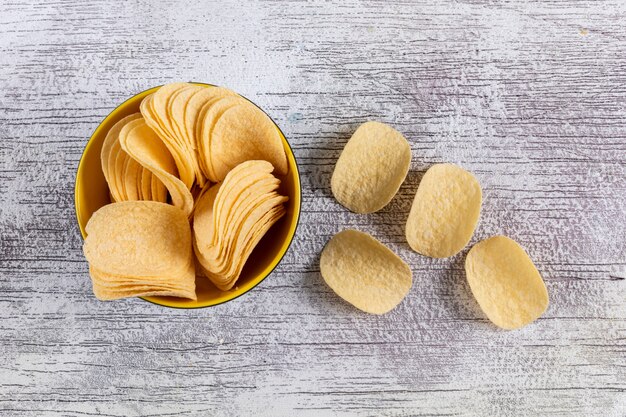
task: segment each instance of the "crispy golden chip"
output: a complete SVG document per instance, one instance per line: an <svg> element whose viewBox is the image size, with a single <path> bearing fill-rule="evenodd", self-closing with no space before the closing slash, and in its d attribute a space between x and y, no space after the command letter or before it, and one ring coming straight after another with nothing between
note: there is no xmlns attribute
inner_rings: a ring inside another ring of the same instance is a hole
<svg viewBox="0 0 626 417"><path fill-rule="evenodd" d="M210 162L217 180L223 180L229 171L239 164L249 160L265 160L273 164L277 175L284 175L288 172L288 168L286 155L279 132L270 118L262 111L252 104L246 101L242 101L229 108L217 120L210 134L209 153Z"/></svg>
<svg viewBox="0 0 626 417"><path fill-rule="evenodd" d="M212 164L210 143L213 130L218 119L221 118L225 111L246 100L238 96L231 96L228 95L216 98L207 101L200 111L198 122L196 129L198 152L199 157L201 162L201 166L204 171L207 178L214 182L219 182L222 178L218 178Z"/></svg>
<svg viewBox="0 0 626 417"><path fill-rule="evenodd" d="M118 193L120 197L119 201L125 201L130 200L126 191L125 177L128 158L129 160L129 155L125 152L121 148L114 148L114 150L117 150L114 168L114 174L116 177L115 183L117 186Z"/></svg>
<svg viewBox="0 0 626 417"><path fill-rule="evenodd" d="M355 132L344 148L336 164L331 180L332 191L337 201L350 210L357 213L371 213L379 210L388 204L398 191L407 174L411 159L411 150L408 143L401 133L385 124L377 122L368 122L361 125Z"/></svg>
<svg viewBox="0 0 626 417"><path fill-rule="evenodd" d="M127 200L141 200L140 193L141 188L137 186L140 182L141 176L142 166L138 163L132 158L126 155L126 159L124 171L124 175L122 179L124 182L124 189L126 193Z"/></svg>
<svg viewBox="0 0 626 417"><path fill-rule="evenodd" d="M273 167L268 161L247 161L234 168L223 182L216 200L214 210L215 221L214 219L215 228L221 235L226 224L232 218L231 213L236 212L241 204L246 203L251 210L250 202L245 196L249 196L254 199L254 194L259 194L264 195L278 188L280 181L272 175ZM256 183L265 180L276 186L262 191Z"/></svg>
<svg viewBox="0 0 626 417"><path fill-rule="evenodd" d="M320 260L320 270L325 281L334 292L346 301L363 311L374 314L385 314L397 306L407 296L412 284L412 275L410 267L392 251L370 235L356 230L344 230L336 235L327 243L322 252Z"/></svg>
<svg viewBox="0 0 626 417"><path fill-rule="evenodd" d="M171 279L171 276L166 276L140 277L126 276L104 273L90 266L90 273L96 284L101 287L111 289L134 286L150 286L154 289L192 289L194 284L189 281L181 282ZM176 276L181 272L187 273L187 270L193 267L191 262L184 271L171 272Z"/></svg>
<svg viewBox="0 0 626 417"><path fill-rule="evenodd" d="M151 285L130 285L110 288L100 285L94 280L92 284L94 295L99 299L103 301L132 297L158 296L186 298L196 300L197 298L195 289L181 288L167 288ZM102 275L102 279L108 279L106 274Z"/></svg>
<svg viewBox="0 0 626 417"><path fill-rule="evenodd" d="M144 167L141 167L141 178L140 180L141 200L152 200L152 174L149 170Z"/></svg>
<svg viewBox="0 0 626 417"><path fill-rule="evenodd" d="M205 90L205 87L194 85L190 85L178 90L173 94L168 102L168 111L174 133L176 135L189 156L193 167L195 177L198 184L202 187L205 182L205 178L199 166L196 152L193 150L196 148L195 137L188 135L185 123L185 110L191 97L200 91Z"/></svg>
<svg viewBox="0 0 626 417"><path fill-rule="evenodd" d="M137 119L127 124L120 132L120 143L123 150L158 177L168 190L172 198L173 205L184 211L186 215L190 215L193 209L194 202L193 197L188 189L182 181L175 176L176 171L174 162L169 152L159 137L146 123L143 119Z"/></svg>
<svg viewBox="0 0 626 417"><path fill-rule="evenodd" d="M194 234L194 249L198 261L206 276L220 289L226 291L233 287L240 275L246 261L256 245L274 223L286 213L283 204L288 199L275 192L280 182L271 173L273 167L267 161L247 161L234 168L226 177L223 183L213 186L200 196L195 207L193 228Z"/></svg>
<svg viewBox="0 0 626 417"><path fill-rule="evenodd" d="M261 218L254 224L253 228L248 229L248 233L243 238L239 237L236 242L237 244L233 252L229 256L226 270L218 267L219 272L213 272L214 269L208 270L200 263L200 267L205 276L211 280L216 286L223 291L228 291L234 286L238 279L248 258L254 249L267 232L286 212L283 205L274 207L269 211L265 212Z"/></svg>
<svg viewBox="0 0 626 417"><path fill-rule="evenodd" d="M431 167L424 175L415 196L406 225L406 238L412 249L421 254L436 258L443 258L453 256L462 250L469 242L473 234L480 215L482 196L481 188L478 181L472 174L453 164L438 164Z"/></svg>
<svg viewBox="0 0 626 417"><path fill-rule="evenodd" d="M140 277L168 276L171 272L184 271L190 262L191 256L191 233L188 221L184 213L177 208L163 203L143 201L127 201L104 206L93 214L86 227L87 236L83 248L86 257L92 267L104 273L118 275ZM192 279L187 276L180 279Z"/></svg>
<svg viewBox="0 0 626 417"><path fill-rule="evenodd" d="M196 134L196 127L199 120L203 120L199 116L206 103L227 96L237 96L237 94L231 90L220 87L207 87L193 94L187 103L184 112L184 119L187 136L194 139L192 142L196 150L198 140L199 140ZM208 111L208 106L204 111Z"/></svg>
<svg viewBox="0 0 626 417"><path fill-rule="evenodd" d="M174 125L169 113L169 105L170 101L176 92L180 91L192 85L182 82L177 82L175 83L165 84L155 92L152 98L152 107L159 120L159 124L162 126L164 131L172 138L177 141L179 146L184 145L176 135Z"/></svg>
<svg viewBox="0 0 626 417"><path fill-rule="evenodd" d="M117 164L118 156L122 152L118 139L117 141L113 144L109 153L108 161L109 169L108 174L109 178L107 181L112 201L121 201L125 200L125 197L121 183L118 184L118 178L122 174L118 172L118 168L123 169L122 163L125 157L120 156L120 165Z"/></svg>
<svg viewBox="0 0 626 417"><path fill-rule="evenodd" d="M473 294L483 311L494 324L504 329L516 329L524 326L534 321L544 313L547 308L549 301L547 290L541 276L530 258L523 248L513 240L504 236L495 236L480 242L472 247L467 256L465 263L467 279Z"/></svg>
<svg viewBox="0 0 626 417"><path fill-rule="evenodd" d="M157 176L153 174L151 180L151 188L152 200L155 201L166 203L168 194L167 193L167 189L161 180ZM145 166L144 169L148 169Z"/></svg>
<svg viewBox="0 0 626 417"><path fill-rule="evenodd" d="M117 176L112 174L115 168L114 166L118 151L119 151L119 133L124 126L131 121L141 117L141 113L135 113L124 118L117 122L108 132L103 143L101 154L101 164L103 172L113 198L117 201L121 201L122 199L118 192L117 181ZM113 150L115 154L114 157L111 157Z"/></svg>
<svg viewBox="0 0 626 417"><path fill-rule="evenodd" d="M237 235L236 239L231 241L226 248L225 255L221 257L221 262L212 264L213 272L221 275L230 283L234 284L240 274L245 262L258 242L272 226L276 222L286 213L283 203L287 202L287 197L282 196L275 194L272 198L257 205L254 211L250 214L236 231Z"/></svg>
<svg viewBox="0 0 626 417"><path fill-rule="evenodd" d="M159 113L154 108L153 103L156 93L154 93L144 98L140 106L141 113L149 127L159 136L173 158L176 165L180 180L184 183L187 188L191 189L195 179L193 167L193 160L194 156L190 150L176 138L171 134L171 126L170 121L161 119L161 114L167 110L162 109ZM156 92L161 91L163 87ZM165 101L162 98L161 102Z"/></svg>
<svg viewBox="0 0 626 417"><path fill-rule="evenodd" d="M185 113L187 105L191 98L199 92L206 89L205 87L194 85L190 85L177 91L173 94L169 103L169 114L175 133L179 138L184 139L186 144L192 148L195 146L192 142L192 137L188 135L185 123Z"/></svg>

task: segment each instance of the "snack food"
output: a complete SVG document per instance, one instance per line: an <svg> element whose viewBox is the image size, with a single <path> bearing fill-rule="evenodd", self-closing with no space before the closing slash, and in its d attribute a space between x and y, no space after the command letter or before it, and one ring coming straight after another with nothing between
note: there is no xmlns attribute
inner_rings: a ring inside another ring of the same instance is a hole
<svg viewBox="0 0 626 417"><path fill-rule="evenodd" d="M350 210L357 213L369 213L377 211L387 205L398 191L407 174L411 159L411 150L408 143L401 133L385 124L377 122L366 122L359 127L345 146L336 164L331 180L332 191L337 201Z"/></svg>
<svg viewBox="0 0 626 417"><path fill-rule="evenodd" d="M142 118L139 113L134 113L120 120L110 129L103 143L101 154L101 164L104 176L109 186L110 193L113 201L142 200L166 201L166 194L165 187L157 178L153 178L149 170L141 167L139 163L128 155L121 147L119 140L119 135L123 128L132 122ZM150 185L150 192L146 189L148 180Z"/></svg>
<svg viewBox="0 0 626 417"><path fill-rule="evenodd" d="M86 227L87 235L83 247L84 254L89 263L94 292L98 298L108 300L131 296L164 295L195 299L195 277L191 245L191 231L187 218L182 211L175 207L164 203L148 201L125 201L104 206L94 213Z"/></svg>
<svg viewBox="0 0 626 417"><path fill-rule="evenodd" d="M374 314L384 314L396 307L408 293L412 284L412 272L408 265L391 250L370 235L356 230L349 229L336 234L326 245L322 252L320 260L320 268L322 276L330 288L342 298L362 311Z"/></svg>
<svg viewBox="0 0 626 417"><path fill-rule="evenodd" d="M226 291L232 288L237 280L245 263L253 249L271 226L285 214L284 204L288 199L275 192L281 182L272 175L273 165L266 161L248 161L239 165L229 172L223 182L213 186L199 197L194 213L194 250L203 274L220 289Z"/></svg>
<svg viewBox="0 0 626 417"><path fill-rule="evenodd" d="M172 198L173 204L181 209L185 214L189 216L193 209L194 202L192 194L182 181L176 175L176 167L170 153L161 140L152 129L148 126L143 118L139 118L128 123L120 130L119 137L120 145L125 152L141 164L145 168L150 170L165 186L169 192Z"/></svg>
<svg viewBox="0 0 626 417"><path fill-rule="evenodd" d="M275 169L271 162L275 163L280 173L287 173L287 162L281 134L267 115L243 98L225 88L201 86L187 83L174 83L163 86L142 100L139 113L122 118L107 133L101 151L101 165L113 203L94 213L86 228L85 255L89 261L94 293L101 299L154 295L196 299L195 288L196 265L223 291L234 286L250 254L264 235L286 212L284 204L288 199L276 193L281 181L271 174ZM198 202L196 221L198 257L194 253L189 222ZM128 200L155 200L163 203L141 202L147 204L125 205ZM162 269L162 256L179 263ZM212 153L213 130L219 124L216 148ZM180 216L185 217L186 236L181 237ZM239 112L222 120L225 111L234 108ZM201 203L211 198L210 213ZM178 242L180 253L171 244L174 237ZM215 175L214 164L218 164L219 176ZM210 180L225 180L212 185ZM213 222L213 201L216 215ZM264 160L249 160L258 156ZM172 221L172 210L177 213ZM151 252L151 246L158 254Z"/></svg>
<svg viewBox="0 0 626 417"><path fill-rule="evenodd" d="M478 243L472 247L467 256L465 263L466 276L472 292L483 311L494 324L504 329L515 329L525 326L540 317L547 308L549 301L546 287L540 275L532 261L522 247L513 240L505 236L495 236Z"/></svg>
<svg viewBox="0 0 626 417"><path fill-rule="evenodd" d="M414 198L406 226L406 238L411 248L420 254L436 258L443 258L453 256L462 250L471 239L479 218L482 199L482 192L479 182L472 174L453 164L434 164L424 175Z"/></svg>

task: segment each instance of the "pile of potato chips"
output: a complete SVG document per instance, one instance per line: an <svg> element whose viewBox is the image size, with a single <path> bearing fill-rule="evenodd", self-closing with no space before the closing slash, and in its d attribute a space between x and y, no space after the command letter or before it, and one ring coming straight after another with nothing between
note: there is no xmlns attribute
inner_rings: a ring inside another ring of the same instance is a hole
<svg viewBox="0 0 626 417"><path fill-rule="evenodd" d="M269 117L250 102L228 89L183 83L166 84L142 101L139 112L121 119L108 132L101 151L102 170L109 187L112 203L99 209L87 223L84 252L88 261L95 295L104 300L138 296L157 295L196 299L195 286L196 272L207 278L221 290L227 291L235 285L250 254L267 231L285 214L287 198L277 192L281 181L272 174L285 175L288 171L287 159L279 132Z"/></svg>
<svg viewBox="0 0 626 417"><path fill-rule="evenodd" d="M478 180L469 172L453 164L435 164L425 173L415 195L405 228L407 242L414 251L433 258L444 258L454 256L464 249L472 238L479 219L482 201L482 192ZM504 236L495 236L476 244L467 255L465 269L471 290L486 315L493 323L502 328L513 329L527 325L541 316L548 306L548 294L542 278L526 252L514 241ZM328 285L342 298L356 307L369 313L384 314L397 306L409 292L412 279L411 269L396 254L368 234L352 230L344 230L333 237L323 249L320 261L321 274ZM406 177L411 159L410 146L401 133L383 123L367 122L359 127L344 148L337 162L331 181L332 192L339 203L357 213L369 213L379 210L389 203Z"/></svg>

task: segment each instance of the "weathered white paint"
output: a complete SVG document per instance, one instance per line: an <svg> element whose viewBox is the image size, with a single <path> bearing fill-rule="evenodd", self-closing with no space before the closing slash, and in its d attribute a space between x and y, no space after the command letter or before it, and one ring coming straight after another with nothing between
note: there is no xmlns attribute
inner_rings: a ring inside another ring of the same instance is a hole
<svg viewBox="0 0 626 417"><path fill-rule="evenodd" d="M626 416L626 160L626 4L622 1L540 1L522 2L444 1L241 2L53 1L39 3L7 0L0 4L0 408L1 416L163 416L167 415L352 416L475 415ZM164 309L139 300L101 303L92 296L73 210L73 178L84 144L101 119L125 98L149 87L173 80L197 80L229 86L255 101L277 120L294 147L302 173L304 207L298 235L279 269L248 295L216 308L188 311ZM421 174L432 162L455 162L474 172L484 185L484 211L473 241L504 232L526 247L547 282L552 303L542 320L518 332L501 332L488 323L471 296L462 271L465 253L448 260L431 260L410 252L402 229ZM348 226L368 231L398 252L414 269L414 288L399 308L383 318L365 315L338 299L323 283L318 271L319 252L330 236ZM398 196L380 213L363 216L347 212L330 196L329 177L341 148L358 124L371 118L392 124L412 142L413 167Z"/></svg>

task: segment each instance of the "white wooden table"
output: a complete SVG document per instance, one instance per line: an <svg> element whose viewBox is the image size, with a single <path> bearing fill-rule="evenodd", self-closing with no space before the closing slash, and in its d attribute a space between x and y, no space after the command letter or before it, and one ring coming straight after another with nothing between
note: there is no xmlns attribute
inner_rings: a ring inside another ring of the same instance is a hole
<svg viewBox="0 0 626 417"><path fill-rule="evenodd" d="M412 416L416 415L625 416L626 409L626 1L515 2L447 1L233 2L59 1L3 0L0 11L0 416ZM259 104L279 123L295 150L303 181L303 210L297 236L279 268L251 293L219 307L189 311L166 309L136 299L104 303L93 297L73 208L74 175L85 143L102 118L124 99L146 88L176 80L198 80L231 87ZM465 252L448 260L427 259L412 252L404 240L404 222L421 175L433 162L454 161L475 173L482 183L485 197L481 220L472 243L499 232L513 237L527 249L548 284L551 305L541 320L517 332L500 331L488 322L471 295L462 270ZM338 299L319 277L319 251L333 234L349 226L372 233L412 265L415 286L399 308L384 317L365 315ZM382 212L364 216L348 213L332 198L328 181L338 154L356 126L369 119L391 123L410 140L413 153L412 170L396 198Z"/></svg>

